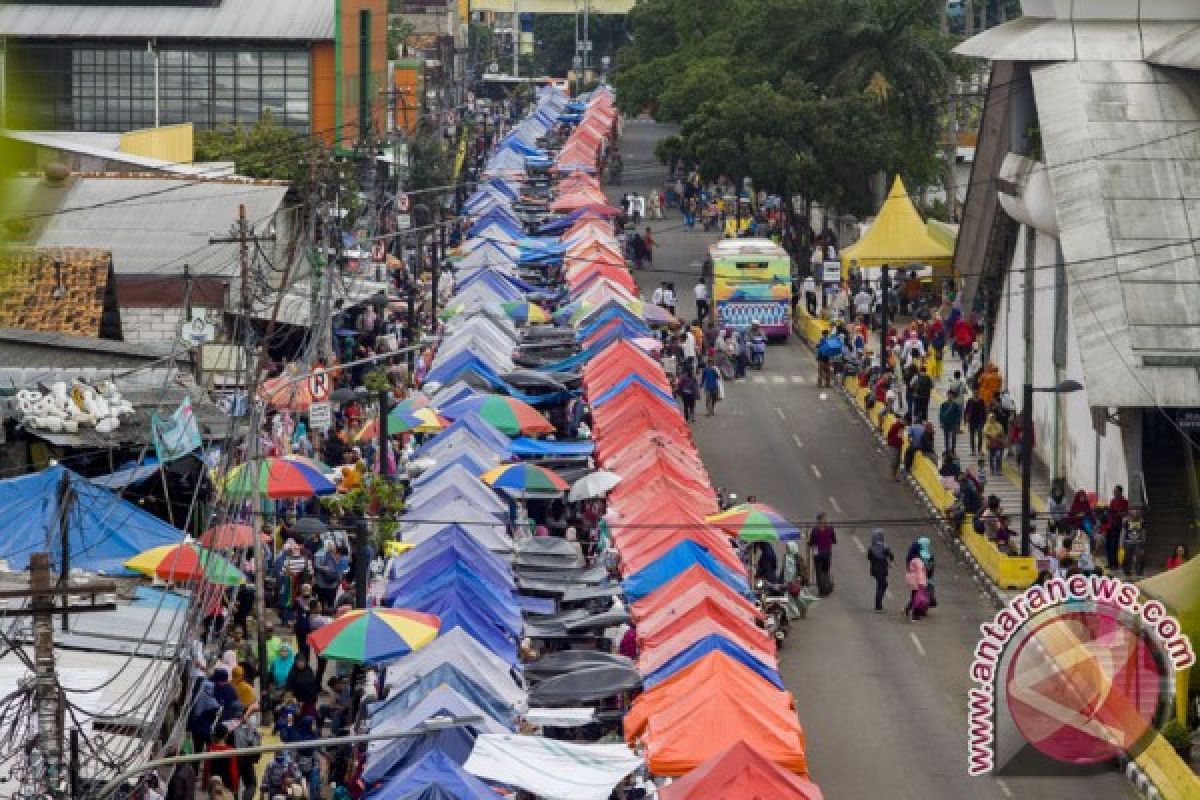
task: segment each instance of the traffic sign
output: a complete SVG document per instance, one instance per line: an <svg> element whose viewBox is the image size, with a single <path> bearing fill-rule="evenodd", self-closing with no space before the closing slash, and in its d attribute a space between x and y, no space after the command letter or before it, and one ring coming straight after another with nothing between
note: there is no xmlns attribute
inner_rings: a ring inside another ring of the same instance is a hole
<svg viewBox="0 0 1200 800"><path fill-rule="evenodd" d="M397 226L401 229L408 229L412 227L412 222L411 215L407 214L399 214L397 217Z"/></svg>
<svg viewBox="0 0 1200 800"><path fill-rule="evenodd" d="M206 312L202 310L193 311L191 319L180 323L180 338L183 342L191 347L199 346L211 342L215 339L215 325L207 319Z"/></svg>
<svg viewBox="0 0 1200 800"><path fill-rule="evenodd" d="M324 432L329 430L332 426L332 404L328 402L315 402L310 405L309 412L309 422L313 430Z"/></svg>
<svg viewBox="0 0 1200 800"><path fill-rule="evenodd" d="M327 401L331 390L330 386L329 375L323 371L318 371L312 373L308 379L308 386L313 403L321 403Z"/></svg>

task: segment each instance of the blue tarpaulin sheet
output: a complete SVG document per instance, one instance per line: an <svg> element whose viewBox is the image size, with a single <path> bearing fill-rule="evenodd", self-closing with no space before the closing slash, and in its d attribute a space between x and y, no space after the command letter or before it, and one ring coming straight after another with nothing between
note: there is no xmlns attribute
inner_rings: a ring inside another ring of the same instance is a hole
<svg viewBox="0 0 1200 800"><path fill-rule="evenodd" d="M448 686L485 711L487 715L508 725L513 723L516 711L503 700L484 688L482 684L452 664L442 663L428 673L405 686L394 689L384 702L370 710L374 718L384 719L388 716L400 713L414 706L432 691L443 685Z"/></svg>
<svg viewBox="0 0 1200 800"><path fill-rule="evenodd" d="M14 569L25 570L31 553L49 550L56 564L61 560L60 529L60 489L65 474L73 494L67 518L70 567L109 574L131 574L122 566L126 560L147 549L181 541L183 532L61 466L55 466L34 474L0 481L0 510L6 521L4 535L0 539L0 556Z"/></svg>
<svg viewBox="0 0 1200 800"><path fill-rule="evenodd" d="M368 784L385 780L391 774L397 774L420 761L433 751L441 751L457 764L465 763L475 745L475 735L469 728L462 727L436 730L420 736L410 736L397 739L369 763L362 776ZM456 794L447 794L451 798L455 798Z"/></svg>
<svg viewBox="0 0 1200 800"><path fill-rule="evenodd" d="M730 570L728 566L717 560L704 548L692 541L685 539L639 571L623 581L622 585L629 600L635 601L650 594L690 567L698 564L739 593L747 597L751 594L744 577Z"/></svg>
<svg viewBox="0 0 1200 800"><path fill-rule="evenodd" d="M598 408L617 397L627 388L633 384L640 384L660 398L666 403L674 405L675 401L672 395L664 391L658 386L647 380L641 375L635 372L630 374L596 397L591 403L592 408Z"/></svg>
<svg viewBox="0 0 1200 800"><path fill-rule="evenodd" d="M594 441L560 441L540 440L523 437L513 440L511 444L511 451L514 456L521 458L550 457L582 457L590 455L595 451Z"/></svg>
<svg viewBox="0 0 1200 800"><path fill-rule="evenodd" d="M766 680L781 690L786 689L776 670L760 661L738 644L719 634L711 634L702 638L678 653L656 670L643 678L643 686L647 690L711 652L720 651L749 667Z"/></svg>

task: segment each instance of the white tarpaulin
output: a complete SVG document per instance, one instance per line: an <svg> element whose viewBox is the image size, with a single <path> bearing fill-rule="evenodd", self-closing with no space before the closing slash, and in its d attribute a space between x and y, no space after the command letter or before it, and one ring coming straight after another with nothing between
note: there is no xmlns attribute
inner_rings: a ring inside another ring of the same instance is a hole
<svg viewBox="0 0 1200 800"><path fill-rule="evenodd" d="M595 709L583 707L581 708L530 708L524 715L526 722L537 727L556 727L569 728L585 726L595 721Z"/></svg>
<svg viewBox="0 0 1200 800"><path fill-rule="evenodd" d="M642 760L623 744L574 744L535 736L483 734L477 738L471 754L464 766L466 771L481 778L526 790L546 800L607 800L616 785L629 773L641 766Z"/></svg>

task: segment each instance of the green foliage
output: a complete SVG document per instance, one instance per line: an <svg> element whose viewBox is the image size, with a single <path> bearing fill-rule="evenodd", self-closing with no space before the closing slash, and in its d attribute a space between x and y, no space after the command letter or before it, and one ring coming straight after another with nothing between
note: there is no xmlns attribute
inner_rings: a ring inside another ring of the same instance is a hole
<svg viewBox="0 0 1200 800"><path fill-rule="evenodd" d="M1191 746L1192 742L1190 733L1186 727L1176 719L1172 719L1165 724L1161 730L1161 734L1173 748L1180 749L1185 749Z"/></svg>
<svg viewBox="0 0 1200 800"><path fill-rule="evenodd" d="M364 478L362 486L347 492L321 498L322 507L336 515L349 518L360 517L372 518L376 548L381 551L385 542L392 541L399 526L399 516L404 508L404 498L403 483L368 473Z"/></svg>
<svg viewBox="0 0 1200 800"><path fill-rule="evenodd" d="M390 14L388 30L388 59L401 58L401 50L407 39L415 33L415 26L397 14Z"/></svg>
<svg viewBox="0 0 1200 800"><path fill-rule="evenodd" d="M951 41L938 32L939 0L640 0L628 17L634 41L619 52L613 78L620 107L627 115L647 111L662 121L681 122L680 140L658 149L664 162L674 156L696 161L707 177L752 178L757 186L780 192L794 192L853 213L872 212L867 180L877 172L901 173L915 189L938 177L936 151L946 84L952 71L961 68L950 54Z"/></svg>
<svg viewBox="0 0 1200 800"><path fill-rule="evenodd" d="M566 76L571 69L575 49L576 19L575 14L536 14L534 18L534 36L536 45L531 69L535 75ZM609 15L591 14L589 21L589 36L593 44L589 64L590 68L599 70L602 56L613 56L625 40L626 20L625 15ZM582 39L582 21L579 34Z"/></svg>
<svg viewBox="0 0 1200 800"><path fill-rule="evenodd" d="M411 141L409 150L410 166L405 185L406 190L413 191L448 185L453 181L453 157L439 131L423 124Z"/></svg>
<svg viewBox="0 0 1200 800"><path fill-rule="evenodd" d="M386 370L382 368L375 368L365 375L363 384L365 388L373 394L383 391L389 391L393 388L390 379Z"/></svg>
<svg viewBox="0 0 1200 800"><path fill-rule="evenodd" d="M236 127L197 132L194 147L196 161L233 161L238 174L256 178L286 181L298 189L309 186L312 160L321 156L321 146L309 137L289 130L277 124L269 112L264 112L258 122L250 128Z"/></svg>

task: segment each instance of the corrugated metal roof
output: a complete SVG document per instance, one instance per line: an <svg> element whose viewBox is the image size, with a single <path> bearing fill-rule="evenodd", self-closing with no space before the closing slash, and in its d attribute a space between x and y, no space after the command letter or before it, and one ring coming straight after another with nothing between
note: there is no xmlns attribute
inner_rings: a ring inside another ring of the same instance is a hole
<svg viewBox="0 0 1200 800"><path fill-rule="evenodd" d="M225 181L193 181L147 177L73 177L65 188L39 191L34 203L35 224L42 225L37 244L86 247L111 250L117 275L139 274L178 275L186 262L194 275L237 275L238 244L209 244L210 237L227 235L238 216L238 204L245 204L248 220L261 231L280 208L288 187ZM29 178L13 182L43 184L42 180ZM56 212L38 218L37 212Z"/></svg>
<svg viewBox="0 0 1200 800"><path fill-rule="evenodd" d="M1153 64L1187 69L1200 69L1200 25L1184 33L1174 40L1150 55L1147 60Z"/></svg>
<svg viewBox="0 0 1200 800"><path fill-rule="evenodd" d="M1032 74L1047 165L1054 190L1071 306L1091 405L1112 407L1195 406L1200 398L1200 373L1194 360L1200 356L1200 165L1200 74L1137 64L1072 62L1033 68ZM1181 366L1154 366L1175 360Z"/></svg>
<svg viewBox="0 0 1200 800"><path fill-rule="evenodd" d="M14 3L0 4L0 35L27 38L147 38L200 40L231 39L306 41L333 40L335 33L335 0L224 0L217 7L158 7L115 5L97 6Z"/></svg>
<svg viewBox="0 0 1200 800"><path fill-rule="evenodd" d="M1032 62L1080 60L1093 61L1142 62L1148 54L1165 47L1180 36L1180 32L1190 25L1193 31L1200 29L1195 22L1162 21L1082 20L1066 20L1022 17L982 33L957 46L954 51L960 55L997 60Z"/></svg>

